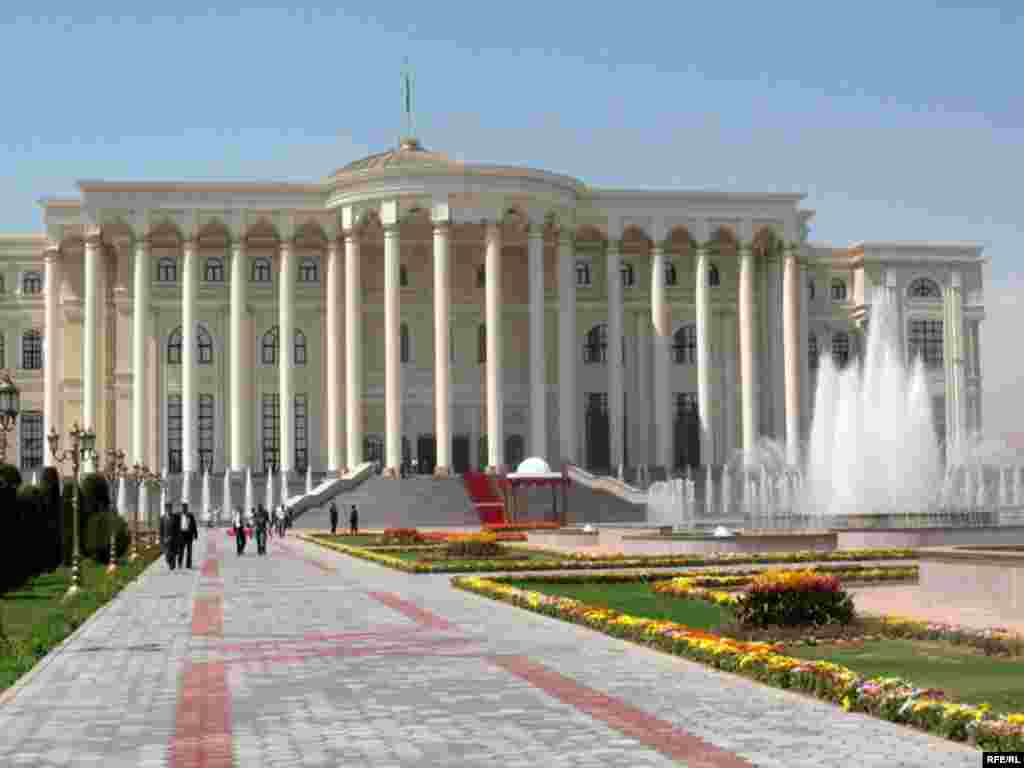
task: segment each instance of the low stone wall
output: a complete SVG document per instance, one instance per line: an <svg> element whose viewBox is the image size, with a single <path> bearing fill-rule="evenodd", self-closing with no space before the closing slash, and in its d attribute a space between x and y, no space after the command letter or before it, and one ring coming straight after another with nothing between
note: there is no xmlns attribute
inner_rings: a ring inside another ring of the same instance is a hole
<svg viewBox="0 0 1024 768"><path fill-rule="evenodd" d="M991 545L1024 544L1024 526L1002 527L993 527L969 528L900 528L869 530L837 530L838 538L837 548L844 549L888 547L899 548L923 548L965 545Z"/></svg>
<svg viewBox="0 0 1024 768"><path fill-rule="evenodd" d="M919 591L922 604L960 607L966 611L986 610L1003 622L1020 623L1024 618L1024 549L942 547L921 550L919 554Z"/></svg>
<svg viewBox="0 0 1024 768"><path fill-rule="evenodd" d="M623 536L621 542L623 554L636 555L664 555L812 551L828 552L836 549L836 534L832 532L818 532L814 533L743 534L728 538L707 537L674 539L669 537L647 536Z"/></svg>

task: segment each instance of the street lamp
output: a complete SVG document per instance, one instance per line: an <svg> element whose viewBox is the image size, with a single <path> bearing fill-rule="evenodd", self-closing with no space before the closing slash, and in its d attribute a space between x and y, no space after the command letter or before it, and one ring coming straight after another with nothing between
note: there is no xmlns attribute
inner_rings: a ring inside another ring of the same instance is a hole
<svg viewBox="0 0 1024 768"><path fill-rule="evenodd" d="M118 489L116 484L118 479L127 473L127 468L124 462L126 453L121 450L109 449L105 452L106 460L102 473L107 482L116 511ZM107 572L112 574L116 569L116 526L111 520L110 547Z"/></svg>
<svg viewBox="0 0 1024 768"><path fill-rule="evenodd" d="M14 383L9 372L3 369L0 373L0 463L6 463L7 433L13 430L20 410L20 392Z"/></svg>
<svg viewBox="0 0 1024 768"><path fill-rule="evenodd" d="M73 536L72 581L65 597L72 597L79 589L81 584L80 567L81 554L79 537L80 471L82 463L96 459L95 444L95 433L90 429L81 429L76 421L69 435L71 447L67 450L60 450L60 437L53 427L47 438L51 453L56 463L63 464L66 460L71 460L75 483L75 489L73 497Z"/></svg>
<svg viewBox="0 0 1024 768"><path fill-rule="evenodd" d="M124 475L127 482L129 482L136 493L136 498L139 499L139 491L142 485L158 487L162 484L160 478L145 465L136 463ZM130 561L134 562L138 556L137 546L140 511L137 503L133 520L132 545L130 557Z"/></svg>

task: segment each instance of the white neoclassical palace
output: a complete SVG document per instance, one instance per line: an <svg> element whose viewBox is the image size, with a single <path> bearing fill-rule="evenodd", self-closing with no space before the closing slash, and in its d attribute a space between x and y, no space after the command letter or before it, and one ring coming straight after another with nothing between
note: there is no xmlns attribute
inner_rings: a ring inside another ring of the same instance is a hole
<svg viewBox="0 0 1024 768"><path fill-rule="evenodd" d="M597 189L569 177L529 168L458 163L407 138L397 148L350 163L317 184L79 181L80 197L43 199L45 233L0 237L0 365L12 369L24 410L8 456L26 468L50 462L43 435L78 423L96 429L98 446L123 448L129 460L171 470L337 471L378 457L390 473L404 460L417 459L422 472L512 465L528 454L595 468L719 464L765 435L784 441L795 462L808 429L819 354L845 365L861 351L874 288L885 285L899 300L904 355L925 358L938 427L949 442L980 425L979 323L983 320L981 247L970 244L864 242L841 248L806 243L803 234L814 212L797 207L803 195Z"/></svg>

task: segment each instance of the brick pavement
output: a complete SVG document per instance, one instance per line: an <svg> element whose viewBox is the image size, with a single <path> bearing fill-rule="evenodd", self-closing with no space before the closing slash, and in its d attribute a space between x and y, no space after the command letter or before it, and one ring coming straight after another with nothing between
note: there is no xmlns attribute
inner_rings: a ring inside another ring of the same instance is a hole
<svg viewBox="0 0 1024 768"><path fill-rule="evenodd" d="M198 541L195 571L169 573L162 561L153 566L26 680L0 708L0 765L205 766L699 766L709 768L749 766L977 766L979 751L821 703L451 588L448 575L406 575L292 539L270 541L270 556L236 555L221 531Z"/></svg>

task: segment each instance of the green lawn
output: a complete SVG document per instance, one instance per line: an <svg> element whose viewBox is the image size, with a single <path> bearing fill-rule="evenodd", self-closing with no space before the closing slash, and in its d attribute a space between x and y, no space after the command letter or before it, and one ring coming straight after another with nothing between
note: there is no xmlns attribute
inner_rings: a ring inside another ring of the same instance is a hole
<svg viewBox="0 0 1024 768"><path fill-rule="evenodd" d="M602 584L550 584L538 583L527 580L516 580L507 582L510 586L558 596L565 596L592 605L610 608L633 616L672 621L697 629L714 631L732 620L732 614L726 609L704 601L687 599L655 593L647 583Z"/></svg>
<svg viewBox="0 0 1024 768"><path fill-rule="evenodd" d="M386 552L385 554L396 557L404 561L413 562L421 561L433 563L443 562L445 561L427 560L423 560L423 555L431 550L419 550L412 549L408 550L399 550ZM551 560L550 554L542 551L531 550L521 547L512 551L526 554L528 560ZM490 558L484 557L479 558L464 558L469 561L487 560ZM449 562L460 562L463 560L453 560ZM496 559L500 561L500 557Z"/></svg>

